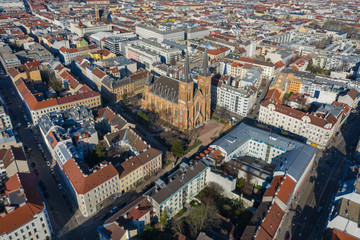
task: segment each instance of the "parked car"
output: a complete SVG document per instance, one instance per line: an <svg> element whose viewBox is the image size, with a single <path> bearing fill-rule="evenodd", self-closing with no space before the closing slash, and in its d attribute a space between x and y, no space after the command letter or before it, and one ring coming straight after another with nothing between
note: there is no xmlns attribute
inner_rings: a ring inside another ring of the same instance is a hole
<svg viewBox="0 0 360 240"><path fill-rule="evenodd" d="M111 215L112 214L115 213L118 209L118 207L116 206L114 207L110 210Z"/></svg>
<svg viewBox="0 0 360 240"><path fill-rule="evenodd" d="M59 189L61 190L63 188L61 183L59 183L58 186Z"/></svg>
<svg viewBox="0 0 360 240"><path fill-rule="evenodd" d="M51 165L49 161L46 162L46 163L49 168Z"/></svg>

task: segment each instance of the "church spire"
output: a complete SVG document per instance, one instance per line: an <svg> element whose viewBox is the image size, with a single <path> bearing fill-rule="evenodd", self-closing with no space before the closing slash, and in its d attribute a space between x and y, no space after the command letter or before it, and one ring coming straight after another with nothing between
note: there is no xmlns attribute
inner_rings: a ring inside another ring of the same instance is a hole
<svg viewBox="0 0 360 240"><path fill-rule="evenodd" d="M150 86L151 84L151 79L150 72L148 72L147 75L147 79L145 83L146 86Z"/></svg>
<svg viewBox="0 0 360 240"><path fill-rule="evenodd" d="M203 76L208 76L208 53L207 55L208 49L206 45L204 52L203 60L202 65L202 72L201 72Z"/></svg>
<svg viewBox="0 0 360 240"><path fill-rule="evenodd" d="M183 73L183 77L182 81L186 83L189 83L190 82L189 71L190 70L189 63L189 57L188 53L189 51L187 47L187 49L185 58L184 69Z"/></svg>

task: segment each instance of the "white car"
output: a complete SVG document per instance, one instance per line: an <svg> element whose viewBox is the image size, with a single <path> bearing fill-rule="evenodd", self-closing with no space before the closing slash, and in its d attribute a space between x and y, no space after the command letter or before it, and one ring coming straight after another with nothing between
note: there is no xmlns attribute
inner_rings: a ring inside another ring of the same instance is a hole
<svg viewBox="0 0 360 240"><path fill-rule="evenodd" d="M49 161L47 161L46 164L49 168L51 165Z"/></svg>

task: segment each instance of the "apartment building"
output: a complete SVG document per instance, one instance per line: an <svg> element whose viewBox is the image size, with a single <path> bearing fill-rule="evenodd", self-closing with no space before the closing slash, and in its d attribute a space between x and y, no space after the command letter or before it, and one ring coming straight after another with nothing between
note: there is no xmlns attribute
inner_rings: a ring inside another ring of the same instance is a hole
<svg viewBox="0 0 360 240"><path fill-rule="evenodd" d="M105 223L97 228L98 233L101 240L116 239L130 239L134 237L143 233L145 226L151 223L153 219L153 207L146 197L141 196L116 213L104 222Z"/></svg>
<svg viewBox="0 0 360 240"><path fill-rule="evenodd" d="M4 102L2 100L0 96L0 129L6 129L10 128L11 129L13 128L10 117L6 110L6 106Z"/></svg>
<svg viewBox="0 0 360 240"><path fill-rule="evenodd" d="M256 100L257 90L255 87L251 86L238 87L238 83L231 83L230 79L228 84L222 84L220 88L220 94L218 97L217 102L218 106L224 107L226 109L241 116L247 116L251 110Z"/></svg>
<svg viewBox="0 0 360 240"><path fill-rule="evenodd" d="M124 61L119 57L112 59L106 59L96 63L98 63L99 67L93 65L87 60L81 57L77 57L72 66L74 71L76 71L86 83L93 87L98 89L103 97L112 102L118 102L123 99L124 94L128 97L133 96L144 91L144 87L147 73L143 68L136 71L136 64L132 61L127 59ZM112 63L119 64L113 68L107 68L108 65L112 65ZM133 74L130 70L135 70Z"/></svg>
<svg viewBox="0 0 360 240"><path fill-rule="evenodd" d="M90 53L95 51L100 50L100 47L96 45L92 44L89 44L91 45L81 47L73 48L68 49L64 47L61 47L59 50L60 55L59 56L60 60L64 63L62 64L68 65L77 57L79 56L84 57L90 57Z"/></svg>
<svg viewBox="0 0 360 240"><path fill-rule="evenodd" d="M359 166L351 166L346 169L345 174L341 181L339 191L335 195L334 200L329 207L330 209L326 227L331 234L333 239L360 239L360 232L359 234L360 227L358 223L359 222L360 206L359 198L360 196L360 180L356 177L359 170Z"/></svg>
<svg viewBox="0 0 360 240"><path fill-rule="evenodd" d="M226 54L225 59L230 60L230 61L239 63L243 65L248 64L250 64L254 66L261 67L263 71L263 78L269 81L275 76L275 64L268 62L254 59L248 58L243 57L234 55L234 54L231 53L227 55Z"/></svg>
<svg viewBox="0 0 360 240"><path fill-rule="evenodd" d="M92 169L84 169L74 158L70 158L63 166L63 172L66 177L68 185L73 193L75 193L75 198L81 212L84 217L88 217L96 213L106 205L105 201L108 199L112 199L120 194L119 181L119 174L115 168L111 163L104 162Z"/></svg>
<svg viewBox="0 0 360 240"><path fill-rule="evenodd" d="M104 161L97 165L91 168L84 162L84 156L98 143L98 139L93 116L90 109L82 106L73 109L47 114L40 119L39 128L45 143L60 169L61 175L64 179L83 216L87 217L94 214L106 205L106 200L116 197L120 194L119 181L119 174L113 165ZM72 122L74 125L65 125L65 119L68 124ZM72 131L65 131L70 127Z"/></svg>
<svg viewBox="0 0 360 240"><path fill-rule="evenodd" d="M5 207L0 216L0 239L8 240L15 239L53 239L53 230L50 221L45 203L37 187L36 181L31 173L17 173L10 178L5 184L5 193L2 194L2 199L4 199Z"/></svg>
<svg viewBox="0 0 360 240"><path fill-rule="evenodd" d="M38 100L35 95L31 92L27 86L26 80L20 79L15 82L16 88L22 100L25 104L30 115L33 123L37 124L39 119L45 114L55 111L66 109L73 107L77 105L87 105L93 108L97 107L101 105L101 101L100 94L91 90L90 88L84 85L80 88L79 92L73 95L66 96L57 98L53 98L44 100Z"/></svg>
<svg viewBox="0 0 360 240"><path fill-rule="evenodd" d="M183 208L185 203L190 203L194 198L206 185L206 177L209 167L201 161L193 161L188 164L186 163L181 163L179 169L170 175L165 179L158 179L155 183L154 187L144 194L150 201L154 208L155 215L159 218L161 215L162 211L166 210L169 218L174 216Z"/></svg>
<svg viewBox="0 0 360 240"><path fill-rule="evenodd" d="M123 193L127 192L135 187L141 181L145 178L146 179L151 176L158 172L162 167L162 155L161 151L153 148L149 145L136 133L134 129L127 127L129 128L123 128L110 133L104 136L104 145L107 149L114 148L124 151L124 149L128 153L129 157L119 164L115 166L119 174L120 187L120 191Z"/></svg>
<svg viewBox="0 0 360 240"><path fill-rule="evenodd" d="M350 108L347 104L335 103L333 105L327 104L323 104L312 114L303 112L281 104L275 101L270 100L266 100L261 103L258 118L258 120L262 123L273 126L282 130L288 131L303 137L306 139L307 143L312 145L321 149L325 148L329 143L335 134L340 128L342 123L348 116L350 112Z"/></svg>
<svg viewBox="0 0 360 240"><path fill-rule="evenodd" d="M240 76L234 78L230 77L224 78L222 82L221 86L219 86L219 91L217 95L217 105L218 105L234 113L238 114L242 116L247 116L250 112L253 107L256 100L257 93L257 89L261 82L261 77L262 69L258 67L253 67L245 74L243 78L240 78Z"/></svg>
<svg viewBox="0 0 360 240"><path fill-rule="evenodd" d="M8 148L4 148L0 149L0 184L2 184L5 179L6 178L10 178L19 172L20 173L30 173L30 171L26 157L24 151L22 147L16 147L12 146Z"/></svg>
<svg viewBox="0 0 360 240"><path fill-rule="evenodd" d="M87 105L93 108L100 106L101 102L100 94L92 90L86 85L81 84L71 75L64 69L62 65L57 64L55 68L55 75L57 72L64 81L63 84L69 84L75 88L67 87L72 89L71 94L55 98L46 98L45 94L40 92L34 93L33 86L29 80L27 74L21 73L15 68L9 69L9 75L13 82L20 97L24 103L33 123L37 124L38 120L45 114L54 111L68 109L77 105ZM51 67L56 65L50 64ZM38 75L30 75L34 77Z"/></svg>
<svg viewBox="0 0 360 240"><path fill-rule="evenodd" d="M1 46L0 49L0 60L5 69L5 70L10 68L13 67L20 65L21 63L17 56L16 55L12 53L12 51L10 47L6 45L7 46Z"/></svg>

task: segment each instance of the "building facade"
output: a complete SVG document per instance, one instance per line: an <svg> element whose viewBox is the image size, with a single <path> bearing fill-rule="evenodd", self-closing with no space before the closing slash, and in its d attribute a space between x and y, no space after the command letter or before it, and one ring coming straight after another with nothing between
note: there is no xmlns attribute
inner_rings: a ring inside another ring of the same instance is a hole
<svg viewBox="0 0 360 240"><path fill-rule="evenodd" d="M192 79L190 79L189 72L189 58L187 53L184 68L184 76L179 80L165 76L153 77L148 76L144 91L144 97L141 103L142 108L158 112L162 118L168 121L172 124L184 130L190 129L210 119L211 107L211 76L208 70L208 64L207 49L204 54L202 70L198 77L198 83L196 89Z"/></svg>

